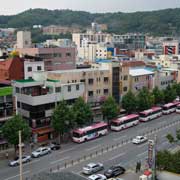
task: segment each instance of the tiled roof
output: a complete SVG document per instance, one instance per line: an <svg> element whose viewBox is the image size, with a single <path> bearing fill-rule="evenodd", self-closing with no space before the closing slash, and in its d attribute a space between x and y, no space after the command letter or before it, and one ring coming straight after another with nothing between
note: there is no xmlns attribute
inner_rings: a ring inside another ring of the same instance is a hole
<svg viewBox="0 0 180 180"><path fill-rule="evenodd" d="M126 67L124 66L129 67L134 67L139 66L137 67L141 66L145 66L146 65L145 62L141 61L123 61L122 64L123 67Z"/></svg>

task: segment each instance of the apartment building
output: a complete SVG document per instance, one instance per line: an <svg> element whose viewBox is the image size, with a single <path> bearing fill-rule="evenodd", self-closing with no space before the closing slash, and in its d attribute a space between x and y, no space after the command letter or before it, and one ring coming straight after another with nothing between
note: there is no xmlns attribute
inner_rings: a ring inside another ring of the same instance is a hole
<svg viewBox="0 0 180 180"><path fill-rule="evenodd" d="M62 26L50 25L52 26L43 27L43 34L52 35L56 35L70 33L79 33L81 31L80 28L76 27L72 27Z"/></svg>
<svg viewBox="0 0 180 180"><path fill-rule="evenodd" d="M145 48L146 39L145 35L137 33L126 33L128 34L116 35L114 34L112 38L112 42L116 45L118 45L122 47L120 48L135 49L141 49Z"/></svg>
<svg viewBox="0 0 180 180"><path fill-rule="evenodd" d="M86 101L92 104L98 103L105 99L107 97L112 94L111 89L111 84L110 73L109 69L105 68L90 68L86 69L80 69L59 71L51 71L47 72L47 78L56 80L60 80L63 83L70 83L83 82L85 86L85 97Z"/></svg>
<svg viewBox="0 0 180 180"><path fill-rule="evenodd" d="M16 49L23 55L28 55L42 58L42 59L44 62L44 68L46 71L63 70L71 69L75 69L76 55L76 48L74 47L58 47L54 48L28 48Z"/></svg>
<svg viewBox="0 0 180 180"><path fill-rule="evenodd" d="M32 130L32 138L33 142L41 142L53 138L54 134L54 130L50 127L51 121L51 117L54 109L58 102L64 100L69 104L74 103L77 98L81 96L83 97L85 88L83 82L64 83L58 80L52 80L43 78L37 75L36 80L32 79L24 80L18 80L13 82L14 96L16 100L16 109L17 113L21 115L28 123Z"/></svg>

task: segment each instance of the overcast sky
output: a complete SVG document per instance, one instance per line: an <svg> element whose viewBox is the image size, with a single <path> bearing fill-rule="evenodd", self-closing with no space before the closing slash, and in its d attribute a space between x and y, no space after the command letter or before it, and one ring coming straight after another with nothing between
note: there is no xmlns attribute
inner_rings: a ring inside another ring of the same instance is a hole
<svg viewBox="0 0 180 180"><path fill-rule="evenodd" d="M115 12L119 11L124 12L145 11L155 10L159 9L172 8L180 7L180 0L0 0L1 3L0 8L0 14L15 14L21 12L30 8L37 8L58 9L67 9L80 10L92 12Z"/></svg>

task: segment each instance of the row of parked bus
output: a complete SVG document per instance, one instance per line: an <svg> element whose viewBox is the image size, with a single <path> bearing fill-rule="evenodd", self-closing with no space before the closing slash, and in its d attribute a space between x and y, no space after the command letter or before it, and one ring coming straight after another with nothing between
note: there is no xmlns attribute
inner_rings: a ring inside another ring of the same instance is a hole
<svg viewBox="0 0 180 180"><path fill-rule="evenodd" d="M127 128L135 126L139 124L139 122L146 122L159 117L163 115L169 114L176 111L178 113L180 113L180 102L174 102L166 104L164 106L160 107L152 107L151 109L143 111L138 114L132 114L115 119L111 121L110 127L112 131L120 131ZM100 122L83 128L75 129L72 134L72 139L74 142L81 143L107 134L108 132L108 124L104 122Z"/></svg>

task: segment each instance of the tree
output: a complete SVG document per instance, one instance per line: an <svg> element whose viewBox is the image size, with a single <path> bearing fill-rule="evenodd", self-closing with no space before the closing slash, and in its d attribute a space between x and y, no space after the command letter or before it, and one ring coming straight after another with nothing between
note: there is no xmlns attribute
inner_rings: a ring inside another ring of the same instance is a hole
<svg viewBox="0 0 180 180"><path fill-rule="evenodd" d="M109 96L102 105L101 108L103 115L103 116L107 118L108 122L109 125L109 121L114 118L117 117L119 110L117 103L116 103L114 98L111 96Z"/></svg>
<svg viewBox="0 0 180 180"><path fill-rule="evenodd" d="M137 96L137 102L139 111L140 110L145 110L151 108L154 103L154 98L153 94L150 93L147 88L144 87L144 88L140 90Z"/></svg>
<svg viewBox="0 0 180 180"><path fill-rule="evenodd" d="M167 134L166 138L168 139L169 143L173 143L175 141L173 136L171 134Z"/></svg>
<svg viewBox="0 0 180 180"><path fill-rule="evenodd" d="M180 98L180 83L175 83L173 86L174 90L175 89L177 96L179 96Z"/></svg>
<svg viewBox="0 0 180 180"><path fill-rule="evenodd" d="M30 129L28 125L25 120L24 121L20 115L16 115L11 118L11 119L6 122L2 128L2 133L5 138L7 138L8 142L14 145L15 151L16 153L16 149L19 142L19 132L21 129L22 139L23 142L29 139L30 135Z"/></svg>
<svg viewBox="0 0 180 180"><path fill-rule="evenodd" d="M137 105L137 101L135 95L131 92L133 91L129 91L126 95L123 96L122 101L122 107L129 113L134 112L136 109Z"/></svg>
<svg viewBox="0 0 180 180"><path fill-rule="evenodd" d="M156 86L153 90L152 94L154 95L154 103L157 104L163 104L164 100L164 95L163 91L159 90L158 86L157 88Z"/></svg>
<svg viewBox="0 0 180 180"><path fill-rule="evenodd" d="M93 116L91 108L89 104L85 103L84 99L81 97L79 97L75 102L72 108L73 108L74 118L75 123L80 126L85 125L83 124L88 124L92 122L92 118Z"/></svg>
<svg viewBox="0 0 180 180"><path fill-rule="evenodd" d="M168 85L166 89L164 91L164 99L165 103L167 103L171 102L176 99L177 93L176 95L176 90L172 87Z"/></svg>
<svg viewBox="0 0 180 180"><path fill-rule="evenodd" d="M63 137L64 133L68 132L70 128L72 123L73 123L72 121L73 117L72 119L72 113L70 109L64 100L60 102L56 107L53 113L52 118L52 126L59 135L59 142L59 144L61 140L60 139Z"/></svg>

